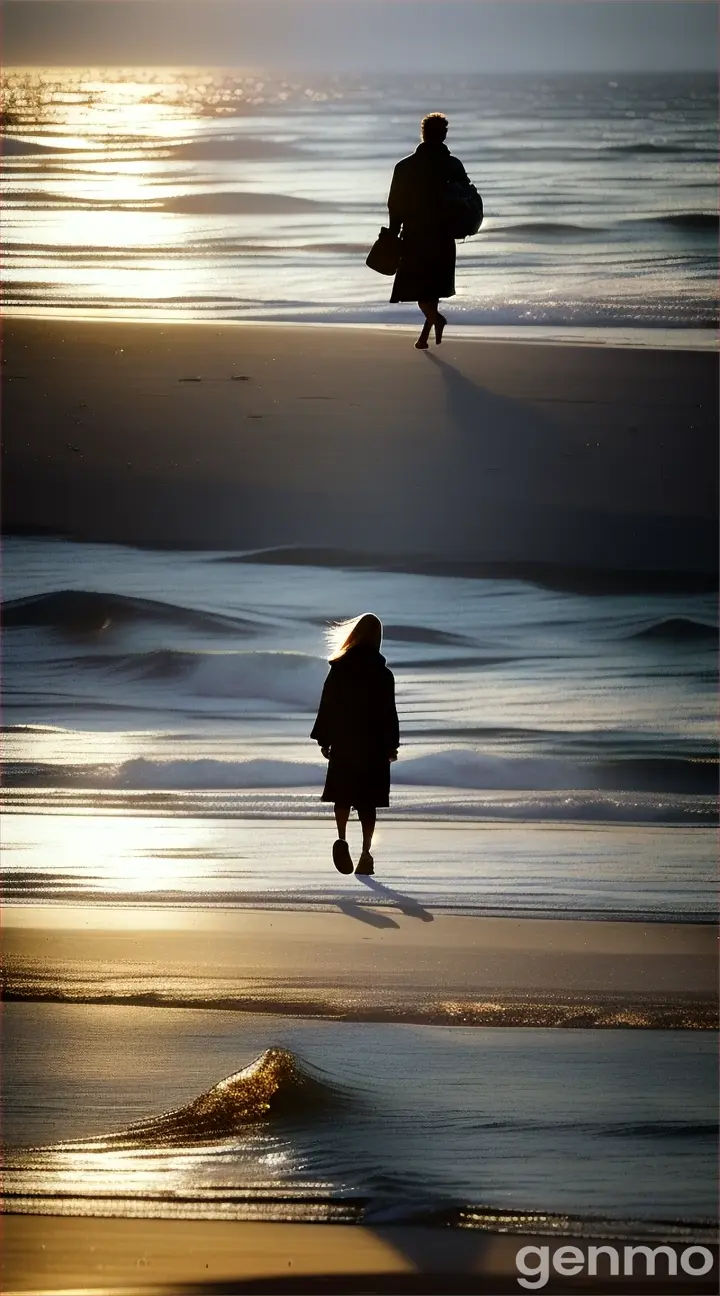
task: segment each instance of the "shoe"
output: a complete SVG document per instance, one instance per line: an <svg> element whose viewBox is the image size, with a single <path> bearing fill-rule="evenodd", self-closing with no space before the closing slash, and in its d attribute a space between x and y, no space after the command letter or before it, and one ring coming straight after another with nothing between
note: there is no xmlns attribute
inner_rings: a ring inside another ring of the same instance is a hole
<svg viewBox="0 0 720 1296"><path fill-rule="evenodd" d="M333 863L338 871L343 874L352 874L353 870L353 866L349 851L348 843L345 840L337 839L333 845L332 852Z"/></svg>
<svg viewBox="0 0 720 1296"><path fill-rule="evenodd" d="M372 855L367 851L363 851L361 855L355 870L356 874L365 875L374 875L374 860Z"/></svg>

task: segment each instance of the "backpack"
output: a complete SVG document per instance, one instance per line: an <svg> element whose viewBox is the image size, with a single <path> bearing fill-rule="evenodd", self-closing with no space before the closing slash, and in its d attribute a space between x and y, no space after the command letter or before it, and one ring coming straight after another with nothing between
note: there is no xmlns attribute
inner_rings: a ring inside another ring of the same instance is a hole
<svg viewBox="0 0 720 1296"><path fill-rule="evenodd" d="M478 233L483 221L483 204L481 196L476 187L467 179L449 180L445 196L445 214L449 232L455 240L459 240L473 236Z"/></svg>

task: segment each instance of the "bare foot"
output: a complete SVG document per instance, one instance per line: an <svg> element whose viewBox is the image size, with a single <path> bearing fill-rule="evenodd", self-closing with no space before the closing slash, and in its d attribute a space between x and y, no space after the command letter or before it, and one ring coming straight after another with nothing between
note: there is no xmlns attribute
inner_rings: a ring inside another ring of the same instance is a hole
<svg viewBox="0 0 720 1296"><path fill-rule="evenodd" d="M445 317L438 313L434 326L435 330L435 341L438 346L441 343L443 334L447 321Z"/></svg>

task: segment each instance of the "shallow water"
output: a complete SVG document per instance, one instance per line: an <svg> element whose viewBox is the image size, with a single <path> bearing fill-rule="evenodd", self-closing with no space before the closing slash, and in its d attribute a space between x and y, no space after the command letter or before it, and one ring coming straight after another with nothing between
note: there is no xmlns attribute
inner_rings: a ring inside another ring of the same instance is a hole
<svg viewBox="0 0 720 1296"><path fill-rule="evenodd" d="M415 316L412 306L388 307L388 283L365 269L365 256L385 216L392 165L415 147L419 118L439 102L451 117L451 144L485 197L486 219L479 236L460 245L454 319L469 324L706 328L716 320L717 232L717 89L711 75L382 78L280 76L266 72L166 69L33 70L46 89L44 110L21 112L3 152L6 306L23 309L103 311L138 316L405 321Z"/></svg>
<svg viewBox="0 0 720 1296"><path fill-rule="evenodd" d="M401 1220L439 1212L471 1223L479 1208L565 1213L596 1218L584 1228L602 1233L603 1220L710 1220L716 1206L716 1076L713 1037L684 1032L519 1031L308 1022L181 1010L9 1004L4 1011L7 1048L5 1139L15 1150L5 1162L10 1209L50 1209L54 1212L264 1218ZM232 1103L216 1100L211 1129L197 1098L271 1047L289 1050L292 1055L271 1078L272 1058L253 1077L236 1079ZM158 1122L161 1113L190 1105L190 1110ZM107 1137L137 1122L145 1125L119 1138ZM257 1102L271 1102L258 1120Z"/></svg>

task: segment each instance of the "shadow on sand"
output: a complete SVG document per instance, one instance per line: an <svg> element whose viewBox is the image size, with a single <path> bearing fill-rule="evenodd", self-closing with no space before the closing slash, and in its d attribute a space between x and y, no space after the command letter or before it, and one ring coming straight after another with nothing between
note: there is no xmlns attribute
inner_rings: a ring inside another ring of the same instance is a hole
<svg viewBox="0 0 720 1296"><path fill-rule="evenodd" d="M398 928L398 923L390 917L352 901L343 899L337 902L339 910L350 917L374 927L382 929L387 928Z"/></svg>
<svg viewBox="0 0 720 1296"><path fill-rule="evenodd" d="M430 922L434 920L432 913L425 909L414 899L390 888L379 882L374 876L360 875L356 879L377 896L391 900L404 915L416 918L424 922Z"/></svg>

